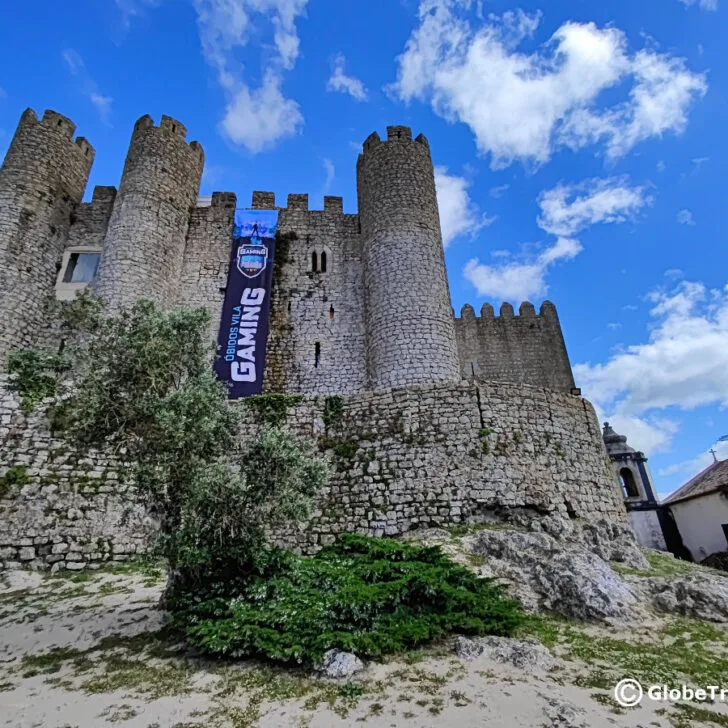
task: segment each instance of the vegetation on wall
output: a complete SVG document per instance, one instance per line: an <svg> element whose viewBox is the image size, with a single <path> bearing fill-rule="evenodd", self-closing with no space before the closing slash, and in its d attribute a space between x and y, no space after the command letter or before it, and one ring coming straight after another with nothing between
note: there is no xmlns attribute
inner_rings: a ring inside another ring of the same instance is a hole
<svg viewBox="0 0 728 728"><path fill-rule="evenodd" d="M29 482L28 468L24 465L11 465L0 479L0 498L7 497L16 488L22 488L25 484Z"/></svg>

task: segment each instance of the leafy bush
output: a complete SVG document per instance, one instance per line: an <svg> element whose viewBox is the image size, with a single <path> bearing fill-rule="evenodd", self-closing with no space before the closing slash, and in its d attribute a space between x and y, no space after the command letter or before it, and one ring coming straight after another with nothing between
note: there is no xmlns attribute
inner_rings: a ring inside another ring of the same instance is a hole
<svg viewBox="0 0 728 728"><path fill-rule="evenodd" d="M320 658L328 649L338 648L373 657L410 648L449 633L510 635L524 620L518 604L505 598L501 587L450 561L437 547L429 548L383 539L346 534L312 558L299 558L288 552L269 552L267 564L259 563L260 571L248 579L208 585L209 589L178 594L173 604L175 625L183 631L189 643L212 655L236 657L253 654L283 661L311 662Z"/></svg>

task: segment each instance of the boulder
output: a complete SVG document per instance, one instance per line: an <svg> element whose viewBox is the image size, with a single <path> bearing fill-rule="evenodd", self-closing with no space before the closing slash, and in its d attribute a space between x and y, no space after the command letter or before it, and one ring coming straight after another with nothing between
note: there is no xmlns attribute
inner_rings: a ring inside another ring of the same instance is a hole
<svg viewBox="0 0 728 728"><path fill-rule="evenodd" d="M325 677L333 679L338 679L347 678L363 670L365 665L355 654L335 649L331 649L326 652L323 657L321 662L315 666L315 670L321 673Z"/></svg>

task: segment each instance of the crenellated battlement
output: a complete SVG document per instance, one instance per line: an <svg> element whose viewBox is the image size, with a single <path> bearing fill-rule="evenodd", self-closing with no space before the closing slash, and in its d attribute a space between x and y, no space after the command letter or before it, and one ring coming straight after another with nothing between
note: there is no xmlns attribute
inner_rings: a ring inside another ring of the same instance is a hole
<svg viewBox="0 0 728 728"><path fill-rule="evenodd" d="M457 317L452 310L444 262L433 167L428 139L405 125L389 125L382 136L375 131L365 141L357 162L358 213L345 213L343 197L325 194L322 209L312 209L309 194L291 193L277 203L274 191L253 190L251 209L278 211L280 231L297 233L297 241L290 245L283 290L288 298L278 313L291 319L281 323L280 360L285 370L277 380L299 392L360 391L474 377L570 390L573 382L556 309L546 300L538 312L530 302L502 304L497 312L486 302L478 313L467 304ZM203 199L198 197L204 162L202 146L187 140L188 128L172 116L162 115L158 123L147 113L135 122L119 188L97 186L89 203L81 202L94 151L69 118L49 109L40 117L30 108L24 112L0 173L0 223L3 203L11 210L6 232L0 229L0 246L20 233L28 248L14 280L6 263L6 290L22 289L21 278L38 284L31 301L39 301L50 292L71 248L102 252L92 290L107 299L112 310L144 296L166 306L187 302L208 306L212 322L220 319L238 198L233 192L219 191ZM26 209L33 209L39 223L31 230L22 227ZM11 343L30 327L23 324L3 335ZM10 308L38 315L32 304ZM50 243L42 257L37 252L45 240Z"/></svg>
<svg viewBox="0 0 728 728"><path fill-rule="evenodd" d="M521 302L517 316L512 305L508 302L502 303L498 316L490 303L484 303L478 317L472 305L467 304L462 307L459 318L454 319L462 375L467 378L516 382L571 392L574 388L573 377L556 309L552 302L546 301L542 304L538 315L532 302Z"/></svg>
<svg viewBox="0 0 728 728"><path fill-rule="evenodd" d="M460 319L467 321L482 319L487 321L491 321L500 318L508 320L516 318L521 318L530 320L539 317L546 317L552 319L556 316L556 310L554 304L549 301L544 301L537 315L534 305L526 300L520 304L518 316L515 314L513 306L508 301L501 304L499 315L496 316L493 306L487 302L482 305L479 316L476 315L474 308L470 304L466 304L461 308Z"/></svg>
<svg viewBox="0 0 728 728"><path fill-rule="evenodd" d="M324 203L323 210L313 210L309 208L309 195L305 193L292 193L287 196L287 207L277 207L275 193L267 191L254 191L252 194L252 200L251 205L252 209L267 209L285 211L306 212L331 215L345 215L348 217L356 217L356 215L348 215L343 212L343 198L338 196L324 196Z"/></svg>
<svg viewBox="0 0 728 728"><path fill-rule="evenodd" d="M187 132L187 128L179 121L171 117L164 115L161 118L160 124L156 127L151 116L147 114L139 118L135 124L132 136L132 142L140 133L157 134L160 138L174 142L184 142L190 150L204 160L204 151L198 141L186 142Z"/></svg>

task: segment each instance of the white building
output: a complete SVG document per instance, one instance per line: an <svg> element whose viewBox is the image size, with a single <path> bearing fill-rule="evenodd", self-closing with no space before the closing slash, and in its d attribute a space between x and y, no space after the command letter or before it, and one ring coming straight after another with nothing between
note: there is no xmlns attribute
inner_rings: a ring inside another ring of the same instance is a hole
<svg viewBox="0 0 728 728"><path fill-rule="evenodd" d="M690 552L695 561L699 562L714 553L728 551L728 460L716 461L664 500L663 505L668 507L679 530L684 545Z"/></svg>

